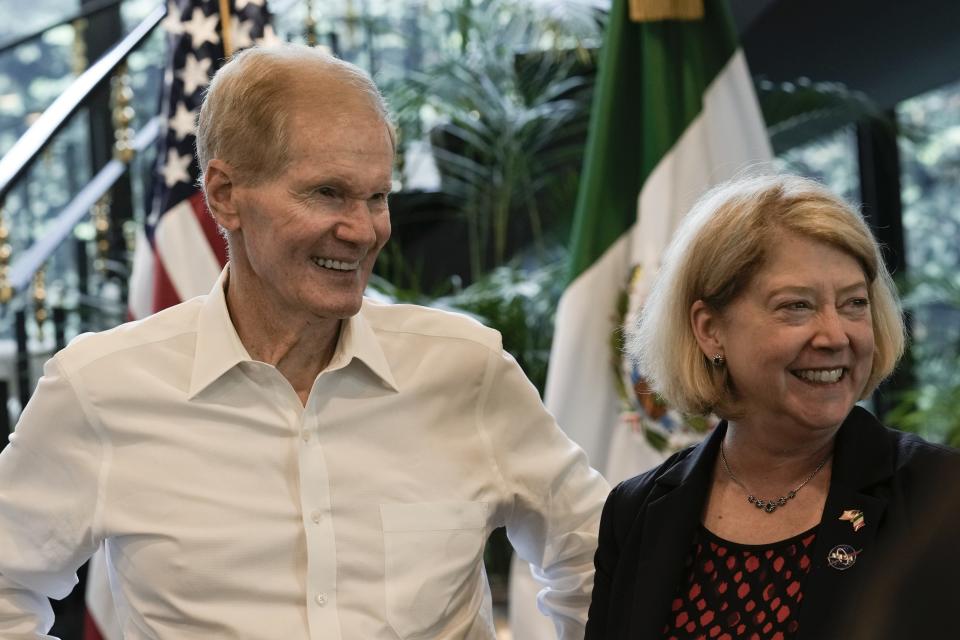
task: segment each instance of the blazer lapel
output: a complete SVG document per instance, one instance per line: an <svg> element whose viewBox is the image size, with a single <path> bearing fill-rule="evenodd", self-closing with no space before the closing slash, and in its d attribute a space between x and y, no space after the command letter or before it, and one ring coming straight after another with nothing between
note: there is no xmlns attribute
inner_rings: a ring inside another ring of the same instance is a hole
<svg viewBox="0 0 960 640"><path fill-rule="evenodd" d="M895 453L893 444L885 436L885 430L869 413L855 406L853 411L838 432L834 455L831 484L811 558L812 566L803 587L804 599L800 614L800 630L803 638L830 638L843 621L843 611L837 604L856 595L859 582L877 558L877 531L882 522L887 506L887 500L865 491L893 474ZM828 558L834 549L855 552L855 561L846 568L836 558L832 564ZM852 520L842 520L840 516L849 511L862 511L862 526L856 529Z"/></svg>
<svg viewBox="0 0 960 640"><path fill-rule="evenodd" d="M672 597L685 569L685 562L698 527L708 493L713 467L726 427L726 423L720 423L706 440L696 447L693 452L664 473L657 481L658 496L652 498L645 511L641 533L641 552L637 564L629 634L623 637L636 638L660 637L663 624L669 611Z"/></svg>

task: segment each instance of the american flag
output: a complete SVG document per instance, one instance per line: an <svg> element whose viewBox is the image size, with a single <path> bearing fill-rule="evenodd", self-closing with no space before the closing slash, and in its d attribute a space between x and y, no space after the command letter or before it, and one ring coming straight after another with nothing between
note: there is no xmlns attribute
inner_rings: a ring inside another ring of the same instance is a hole
<svg viewBox="0 0 960 640"><path fill-rule="evenodd" d="M226 58L219 0L169 0L163 27L168 34L160 109L167 125L159 142L150 211L143 229L138 232L128 306L131 317L140 318L195 296L208 293L226 260L226 249L197 185L199 171L194 153L196 120L205 90L212 76ZM86 594L87 613L84 631L84 640L121 640L122 633L117 622L101 548L90 561ZM234 52L255 44L268 45L278 41L271 25L265 0L229 0L229 43Z"/></svg>
<svg viewBox="0 0 960 640"><path fill-rule="evenodd" d="M128 304L131 316L138 319L191 297L208 293L226 259L225 245L197 187L199 172L195 157L195 125L204 93L210 79L225 58L219 0L170 0L163 25L168 34L161 108L167 127L159 145L150 211L137 243ZM276 40L264 0L230 0L229 43L235 52L256 43L268 44Z"/></svg>

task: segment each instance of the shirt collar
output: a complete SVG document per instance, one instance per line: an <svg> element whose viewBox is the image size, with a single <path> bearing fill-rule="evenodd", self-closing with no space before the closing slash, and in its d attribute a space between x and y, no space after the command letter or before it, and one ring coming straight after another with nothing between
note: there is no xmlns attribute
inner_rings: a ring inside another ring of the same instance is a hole
<svg viewBox="0 0 960 640"><path fill-rule="evenodd" d="M228 265L223 270L200 310L198 321L196 350L190 382L188 399L192 399L221 376L239 363L253 360L242 343L230 317L226 301L225 288L228 276ZM354 358L361 361L388 387L394 391L399 391L398 387L375 331L365 317L362 307L360 312L344 321L336 350L327 370L335 370L348 366Z"/></svg>
<svg viewBox="0 0 960 640"><path fill-rule="evenodd" d="M361 311L343 322L337 348L327 370L335 370L349 365L353 359L359 360L389 388L395 391L400 391L376 333L365 316L364 312L369 302L364 300Z"/></svg>
<svg viewBox="0 0 960 640"><path fill-rule="evenodd" d="M252 360L238 335L230 317L226 302L225 287L228 276L228 267L224 267L213 288L201 307L198 319L196 350L190 382L188 399L192 399L222 375L239 363Z"/></svg>

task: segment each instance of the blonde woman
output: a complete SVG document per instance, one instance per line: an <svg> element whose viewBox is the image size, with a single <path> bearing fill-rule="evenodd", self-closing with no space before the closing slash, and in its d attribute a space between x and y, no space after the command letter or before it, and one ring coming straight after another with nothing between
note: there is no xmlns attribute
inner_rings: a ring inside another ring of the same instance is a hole
<svg viewBox="0 0 960 640"><path fill-rule="evenodd" d="M904 349L904 327L895 291L877 245L863 219L848 204L815 182L792 176L752 177L722 185L705 196L690 212L669 249L658 280L640 318L630 329L629 351L654 389L683 412L717 414L724 420L702 444L677 453L654 470L622 483L612 491L603 512L594 591L586 637L595 640L670 638L828 638L864 576L880 559L880 548L902 536L934 489L938 471L960 466L958 452L888 429L855 403L866 398L894 368Z"/></svg>

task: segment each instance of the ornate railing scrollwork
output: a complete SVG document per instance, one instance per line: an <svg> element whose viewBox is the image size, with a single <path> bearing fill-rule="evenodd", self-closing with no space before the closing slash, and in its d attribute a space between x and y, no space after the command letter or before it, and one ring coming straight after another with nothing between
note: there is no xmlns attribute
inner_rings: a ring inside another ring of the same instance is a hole
<svg viewBox="0 0 960 640"><path fill-rule="evenodd" d="M10 279L10 265L13 249L10 243L10 231L7 224L2 203L0 203L0 304L6 304L12 299L14 292Z"/></svg>
<svg viewBox="0 0 960 640"><path fill-rule="evenodd" d="M89 64L85 34L89 24L87 18L78 18L71 22L74 32L74 37L72 45L71 58L72 70L75 76L79 76L88 68Z"/></svg>
<svg viewBox="0 0 960 640"><path fill-rule="evenodd" d="M107 264L110 248L110 240L109 235L111 223L110 218L110 210L111 202L110 193L106 192L95 204L91 213L95 234L94 240L96 253L94 263L95 270L102 275L107 272Z"/></svg>
<svg viewBox="0 0 960 640"><path fill-rule="evenodd" d="M114 146L114 157L127 165L135 155L133 141L135 133L131 125L135 115L134 109L131 105L133 97L130 78L126 61L123 61L118 67L111 81L112 85L112 109L115 141Z"/></svg>
<svg viewBox="0 0 960 640"><path fill-rule="evenodd" d="M38 341L43 341L43 333L45 324L49 316L49 311L47 305L46 272L45 266L37 270L33 277L32 290L33 313L36 330L36 337Z"/></svg>

